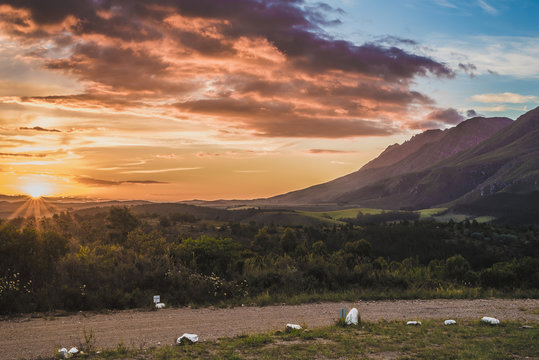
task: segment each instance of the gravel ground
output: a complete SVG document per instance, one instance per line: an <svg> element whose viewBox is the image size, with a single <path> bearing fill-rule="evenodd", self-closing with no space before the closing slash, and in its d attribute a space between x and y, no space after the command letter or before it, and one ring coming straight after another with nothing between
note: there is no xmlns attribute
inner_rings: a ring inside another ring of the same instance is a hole
<svg viewBox="0 0 539 360"><path fill-rule="evenodd" d="M539 299L519 299L515 300L495 299L484 299L480 300L421 300L369 301L272 306L262 307L240 307L225 309L202 308L198 309L183 308L154 311L140 311L134 310L120 311L107 314L79 313L75 315L57 317L53 319L28 315L7 320L0 321L0 359L34 358L40 356L52 356L56 348L77 346L84 341L83 329L94 331L96 348L113 348L122 342L128 347L139 348L171 344L183 333L196 333L202 341L244 334L283 329L286 323L304 324L311 328L332 324L337 319L339 308L358 307L362 320L373 321L381 320L464 319L478 319L483 316L492 316L502 320L516 320L539 323Z"/></svg>

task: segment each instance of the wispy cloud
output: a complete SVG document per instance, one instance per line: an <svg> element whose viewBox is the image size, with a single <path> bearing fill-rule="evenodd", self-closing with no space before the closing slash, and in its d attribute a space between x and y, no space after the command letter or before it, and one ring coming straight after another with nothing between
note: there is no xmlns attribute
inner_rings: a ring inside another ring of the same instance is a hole
<svg viewBox="0 0 539 360"><path fill-rule="evenodd" d="M492 6L488 4L485 0L478 0L478 5L486 12L492 15L496 15L498 12L498 10Z"/></svg>
<svg viewBox="0 0 539 360"><path fill-rule="evenodd" d="M57 129L49 129L38 126L34 126L36 127L20 127L19 130L29 130L45 132L51 132L60 133L61 131Z"/></svg>
<svg viewBox="0 0 539 360"><path fill-rule="evenodd" d="M188 171L201 169L203 167L180 167L176 168L159 169L139 170L132 170L120 172L123 174L142 174L161 173L179 171Z"/></svg>
<svg viewBox="0 0 539 360"><path fill-rule="evenodd" d="M430 40L433 54L437 57L445 59L452 66L459 69L459 63L465 64L472 64L477 68L472 70L476 76L484 74L506 76L511 76L519 78L539 78L539 68L536 61L539 57L539 37L495 36L484 36L463 36L458 39L441 37L437 37Z"/></svg>
<svg viewBox="0 0 539 360"><path fill-rule="evenodd" d="M315 154L351 154L356 152L354 151L341 150L327 149L321 149L317 148L315 149L310 149L309 148L308 153Z"/></svg>
<svg viewBox="0 0 539 360"><path fill-rule="evenodd" d="M167 184L167 182L158 181L154 180L123 180L119 181L109 180L97 179L89 177L83 176L78 176L73 179L79 183L90 186L99 187L118 186L124 184Z"/></svg>
<svg viewBox="0 0 539 360"><path fill-rule="evenodd" d="M0 153L0 157L35 157L42 158L47 156L47 154L40 154L22 153Z"/></svg>
<svg viewBox="0 0 539 360"><path fill-rule="evenodd" d="M449 0L434 0L436 1L434 2L440 6L450 8L456 8L458 7Z"/></svg>
<svg viewBox="0 0 539 360"><path fill-rule="evenodd" d="M520 103L539 102L539 98L537 96L529 95L522 95L514 93L508 92L503 93L497 93L483 94L479 94L472 96L472 100L479 102L486 103Z"/></svg>

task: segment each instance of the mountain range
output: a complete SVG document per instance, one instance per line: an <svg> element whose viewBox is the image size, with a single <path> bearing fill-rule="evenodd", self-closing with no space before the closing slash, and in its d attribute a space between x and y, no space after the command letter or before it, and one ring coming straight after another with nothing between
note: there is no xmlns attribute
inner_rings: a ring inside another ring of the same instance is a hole
<svg viewBox="0 0 539 360"><path fill-rule="evenodd" d="M355 172L328 182L263 200L263 204L295 206L309 204L337 204L343 206L355 205L388 209L416 209L440 206L448 207L473 203L494 196L531 194L531 199L539 189L539 106L521 116L515 121L502 117L474 117L446 130L428 130L401 144L391 145L377 157Z"/></svg>

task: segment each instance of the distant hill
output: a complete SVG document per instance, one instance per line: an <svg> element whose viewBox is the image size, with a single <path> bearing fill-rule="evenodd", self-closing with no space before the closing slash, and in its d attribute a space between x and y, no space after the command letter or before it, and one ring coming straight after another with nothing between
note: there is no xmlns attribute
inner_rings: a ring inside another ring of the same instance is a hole
<svg viewBox="0 0 539 360"><path fill-rule="evenodd" d="M396 144L390 146L376 158L365 165L360 170L332 181L271 198L266 200L266 204L298 205L303 204L338 203L354 203L368 206L363 201L371 201L370 192L374 191L375 197L381 197L380 191L385 191L384 186L379 186L380 181L401 175L419 172L455 155L472 148L513 123L510 118L490 118L476 117L465 121L454 127L446 130L429 130L417 135L400 145ZM375 205L391 208L400 207L396 202L381 201ZM367 191L361 193L360 189L368 187Z"/></svg>
<svg viewBox="0 0 539 360"><path fill-rule="evenodd" d="M539 189L539 107L518 118L515 122L481 142L442 160L424 169L390 177L337 196L333 200L339 202L360 203L364 206L391 208L425 208L442 204L453 206L457 204L471 203L499 193L518 194L530 193Z"/></svg>

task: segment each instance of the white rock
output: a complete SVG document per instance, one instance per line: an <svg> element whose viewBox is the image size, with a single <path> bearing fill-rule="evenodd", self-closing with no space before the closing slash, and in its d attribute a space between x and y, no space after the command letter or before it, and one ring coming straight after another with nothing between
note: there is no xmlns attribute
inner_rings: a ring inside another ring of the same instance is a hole
<svg viewBox="0 0 539 360"><path fill-rule="evenodd" d="M292 324L288 323L287 325L286 323L286 328L296 329L299 330L303 328L300 325L296 324Z"/></svg>
<svg viewBox="0 0 539 360"><path fill-rule="evenodd" d="M358 325L359 314L357 309L356 308L352 308L345 318L345 321L347 325L353 325L351 324Z"/></svg>
<svg viewBox="0 0 539 360"><path fill-rule="evenodd" d="M456 321L454 320L445 320L444 323L444 325L452 325L456 324Z"/></svg>
<svg viewBox="0 0 539 360"><path fill-rule="evenodd" d="M79 351L76 347L72 347L68 352L68 353L73 355L78 353Z"/></svg>
<svg viewBox="0 0 539 360"><path fill-rule="evenodd" d="M497 319L492 317L486 317L486 316L482 318L482 321L489 324L493 325L497 325L501 322Z"/></svg>
<svg viewBox="0 0 539 360"><path fill-rule="evenodd" d="M419 321L409 321L408 320L407 325L421 325L421 322Z"/></svg>
<svg viewBox="0 0 539 360"><path fill-rule="evenodd" d="M157 309L161 309L165 308L165 304L163 303L156 303L155 306Z"/></svg>
<svg viewBox="0 0 539 360"><path fill-rule="evenodd" d="M176 340L177 344L181 344L183 339L185 339L192 343L198 342L198 335L194 334L185 333Z"/></svg>
<svg viewBox="0 0 539 360"><path fill-rule="evenodd" d="M65 358L69 357L70 356L67 349L66 348L62 348L58 350L59 355Z"/></svg>

